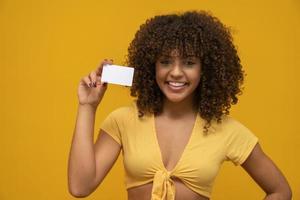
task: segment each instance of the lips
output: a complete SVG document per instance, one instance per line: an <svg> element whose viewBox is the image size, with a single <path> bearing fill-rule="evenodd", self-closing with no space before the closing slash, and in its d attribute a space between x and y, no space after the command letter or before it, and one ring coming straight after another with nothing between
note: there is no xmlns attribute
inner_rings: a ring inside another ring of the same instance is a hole
<svg viewBox="0 0 300 200"><path fill-rule="evenodd" d="M168 84L174 87L180 87L185 85L187 83L183 82L167 82Z"/></svg>
<svg viewBox="0 0 300 200"><path fill-rule="evenodd" d="M165 83L169 86L167 87L173 91L179 91L185 88L188 84L187 82L178 82L168 81Z"/></svg>

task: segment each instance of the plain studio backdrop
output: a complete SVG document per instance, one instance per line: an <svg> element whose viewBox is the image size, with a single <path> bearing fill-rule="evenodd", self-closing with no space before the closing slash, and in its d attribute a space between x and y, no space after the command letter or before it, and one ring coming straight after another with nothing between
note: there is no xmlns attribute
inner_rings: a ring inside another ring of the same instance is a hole
<svg viewBox="0 0 300 200"><path fill-rule="evenodd" d="M300 157L300 131L299 127L300 99L299 91L300 79L300 49L299 45L300 25L300 2L296 0L254 0L250 1L226 0L215 0L205 1L195 0L175 1L159 0L140 1L136 0L120 1L39 0L0 0L0 137L0 200L60 200L75 199L67 191L67 163L77 112L77 89L80 78L96 68L103 58L113 58L115 64L123 65L127 52L127 48L135 33L146 19L155 15L190 10L208 10L233 30L233 37L246 73L244 91L237 105L232 106L231 115L248 127L258 138L265 152L271 157L287 178L292 188L294 199L300 199L300 175L299 171ZM224 162L213 187L212 200L230 200L241 199L246 200L263 199L264 193L241 167L236 167L230 162ZM112 170L98 189L86 199L121 200L127 199L121 155ZM108 113L120 106L127 105L132 99L127 88L110 84L107 92L96 113L95 139L101 123Z"/></svg>

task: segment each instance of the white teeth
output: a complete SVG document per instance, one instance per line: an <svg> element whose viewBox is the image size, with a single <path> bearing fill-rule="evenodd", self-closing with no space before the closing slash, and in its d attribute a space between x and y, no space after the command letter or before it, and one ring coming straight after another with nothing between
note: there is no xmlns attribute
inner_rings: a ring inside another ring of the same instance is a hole
<svg viewBox="0 0 300 200"><path fill-rule="evenodd" d="M177 87L180 87L185 85L185 83L179 82L169 82L168 81L169 85Z"/></svg>

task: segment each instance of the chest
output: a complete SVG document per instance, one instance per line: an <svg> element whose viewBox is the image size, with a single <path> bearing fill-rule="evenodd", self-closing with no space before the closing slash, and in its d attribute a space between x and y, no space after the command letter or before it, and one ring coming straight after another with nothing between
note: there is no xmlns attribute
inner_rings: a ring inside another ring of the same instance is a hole
<svg viewBox="0 0 300 200"><path fill-rule="evenodd" d="M166 168L166 169L171 170L175 167L189 142L192 135L195 122L195 119L192 118L184 120L176 121L164 120L159 118L155 120L155 131L157 143L158 143L162 161Z"/></svg>
<svg viewBox="0 0 300 200"><path fill-rule="evenodd" d="M122 134L124 165L128 180L135 180L137 176L139 180L145 181L153 177L158 170L164 170L173 171L177 177L185 178L186 176L195 178L195 183L199 184L201 183L206 184L211 182L217 174L220 165L223 161L225 157L222 139L217 134L205 136L202 132L203 123L200 117L193 118L189 120L173 121L159 120L161 119L151 117L146 119L145 121L138 121L132 125L134 127L134 131L123 132Z"/></svg>

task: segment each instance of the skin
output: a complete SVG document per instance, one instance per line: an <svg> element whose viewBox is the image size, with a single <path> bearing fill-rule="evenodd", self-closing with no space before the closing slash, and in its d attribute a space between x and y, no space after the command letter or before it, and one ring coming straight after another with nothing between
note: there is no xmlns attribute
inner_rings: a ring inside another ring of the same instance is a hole
<svg viewBox="0 0 300 200"><path fill-rule="evenodd" d="M163 92L165 97L164 102L164 109L174 111L174 107L179 109L176 113L172 113L172 115L181 115L181 113L187 113L191 112L190 108L187 111L177 106L183 105L184 101L188 105L192 105L193 95L194 97L194 92L198 85L200 81L201 72L201 68L200 59L196 57L192 56L185 58L180 58L176 50L171 53L171 56L161 56L156 63L156 81L159 86L160 90ZM184 87L173 87L169 84L170 82L185 83ZM184 106L187 107L191 106Z"/></svg>
<svg viewBox="0 0 300 200"><path fill-rule="evenodd" d="M201 74L201 70L200 61L196 58L192 57L192 62L187 62L187 59L180 58L175 52L168 57L164 57L159 59L156 64L156 79L159 86L165 96L163 111L159 116L155 116L156 133L164 165L169 170L173 169L178 161L189 138L196 113L192 105L193 93L200 80ZM71 152L69 168L69 190L72 195L76 197L85 197L89 195L98 187L112 167L120 154L121 146L106 133L102 129L93 147L92 155L94 155L93 166L94 173L86 183L79 186L80 180L76 181L76 173L72 173L72 169L79 165L72 166L72 156L73 152ZM244 163L241 166L266 193L265 200L290 200L292 195L291 190L284 176L273 162L263 151L258 143ZM85 87L90 89L90 93L85 93L93 95L90 99L83 95L79 95L80 103L79 121L80 115L90 116L94 116L94 112L103 96L106 88L100 81L103 63L95 71L91 72L89 76L82 79L82 83L86 84ZM176 200L207 200L208 198L197 194L189 189L179 180L174 178L176 190ZM152 185L151 183L128 189L128 200L150 200ZM175 80L189 83L179 92L171 90L165 81ZM89 83L93 81L97 83L95 87L88 87ZM79 167L75 170L83 170ZM76 139L72 142L76 144Z"/></svg>
<svg viewBox="0 0 300 200"><path fill-rule="evenodd" d="M263 151L259 143L258 142L249 156L246 160L241 166L264 191L266 194L265 200L288 200L292 199L292 192L290 187L286 179L279 169L275 164Z"/></svg>

